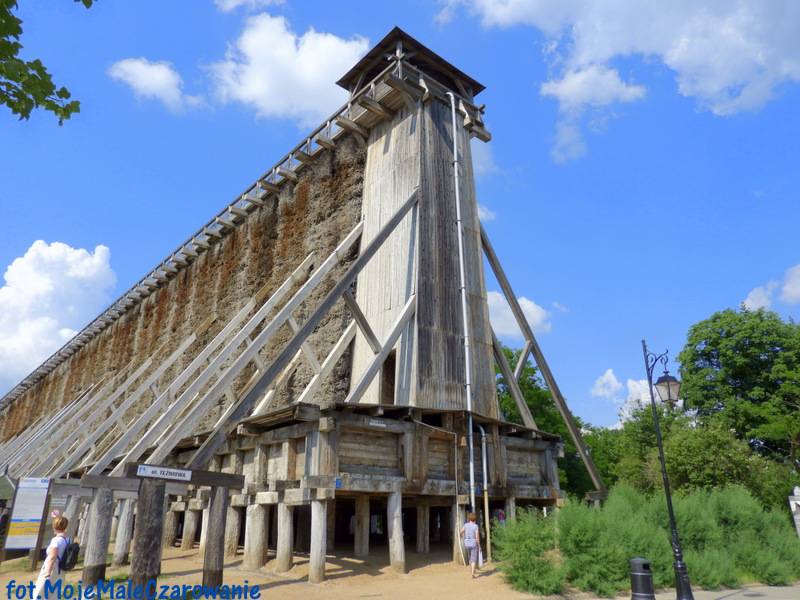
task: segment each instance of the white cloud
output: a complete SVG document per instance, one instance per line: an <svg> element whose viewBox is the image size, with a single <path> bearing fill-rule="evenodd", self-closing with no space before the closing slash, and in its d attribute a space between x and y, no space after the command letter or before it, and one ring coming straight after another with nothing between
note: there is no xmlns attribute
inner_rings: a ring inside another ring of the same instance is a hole
<svg viewBox="0 0 800 600"><path fill-rule="evenodd" d="M560 312L565 313L571 312L570 311L569 307L557 301L553 301L552 304L553 308L554 308Z"/></svg>
<svg viewBox="0 0 800 600"><path fill-rule="evenodd" d="M800 263L787 270L781 289L781 300L788 304L800 303Z"/></svg>
<svg viewBox="0 0 800 600"><path fill-rule="evenodd" d="M485 143L474 138L471 142L471 151L474 173L476 177L481 177L499 172L499 168L494 159L490 143Z"/></svg>
<svg viewBox="0 0 800 600"><path fill-rule="evenodd" d="M522 337L522 335L511 308L502 293L498 291L488 291L487 296L490 320L495 333L499 336ZM541 333L551 331L550 313L533 301L525 297L519 297L518 301L527 320L534 333Z"/></svg>
<svg viewBox="0 0 800 600"><path fill-rule="evenodd" d="M249 17L239 38L227 50L225 59L210 66L217 96L223 102L238 102L255 109L259 117L292 118L304 125L315 124L326 117L346 99L346 92L334 84L334 80L355 64L368 48L368 40L360 36L344 39L332 34L316 32L313 28L300 35L293 32L284 17L274 17L266 13Z"/></svg>
<svg viewBox="0 0 800 600"><path fill-rule="evenodd" d="M493 221L496 217L496 213L484 205L478 202L478 216L481 222L486 222Z"/></svg>
<svg viewBox="0 0 800 600"><path fill-rule="evenodd" d="M214 0L216 6L223 12L229 12L241 7L244 7L248 10L254 10L272 5L279 5L284 4L284 0Z"/></svg>
<svg viewBox="0 0 800 600"><path fill-rule="evenodd" d="M591 396L605 398L616 403L618 393L622 390L623 386L618 380L613 371L610 367L599 377L595 381L593 386L590 391Z"/></svg>
<svg viewBox="0 0 800 600"><path fill-rule="evenodd" d="M650 395L647 380L638 380L628 379L626 385L628 394L626 399L618 404L621 404L619 412L620 423L630 420L635 412L647 406L650 401ZM659 400L656 394L657 401Z"/></svg>
<svg viewBox="0 0 800 600"><path fill-rule="evenodd" d="M678 92L684 96L694 98L699 106L721 116L759 109L772 98L780 84L800 81L800 3L793 0L774 0L769 2L702 0L675 0L668 2L569 0L546 2L539 0L447 0L437 19L446 21L452 18L458 6L464 6L487 27L533 26L549 38L544 49L553 69L554 78L542 86L542 92L558 98L562 110L575 110L578 105L601 107L613 102L637 100L645 90L624 82L612 65L615 61L636 55L652 63L660 62L674 73ZM573 127L557 131L557 142L564 147L553 154L565 160L582 155L577 118L572 118ZM594 77L600 88L580 84L591 79L585 76L588 69L606 74L602 78Z"/></svg>
<svg viewBox="0 0 800 600"><path fill-rule="evenodd" d="M643 86L623 82L616 70L602 65L589 65L567 72L560 80L545 82L541 87L542 95L555 97L559 102L561 109L566 112L572 112L581 110L586 106L602 107L617 102L629 102L642 99L646 92Z"/></svg>
<svg viewBox="0 0 800 600"><path fill-rule="evenodd" d="M773 294L778 285L778 282L772 281L763 286L757 287L751 290L743 302L743 305L747 310L754 311L762 308L767 309L771 308Z"/></svg>
<svg viewBox="0 0 800 600"><path fill-rule="evenodd" d="M197 96L183 94L183 80L170 63L163 61L152 62L145 58L127 58L116 62L108 69L108 76L129 86L139 98L159 100L172 112L180 112L186 108L199 105L203 101Z"/></svg>
<svg viewBox="0 0 800 600"><path fill-rule="evenodd" d="M40 240L33 243L23 256L16 258L7 268L4 275L5 283L0 289L0 393L9 388L27 374L68 340L108 302L108 294L115 284L116 278L110 264L110 250L101 244L91 252L59 242L48 244Z"/></svg>

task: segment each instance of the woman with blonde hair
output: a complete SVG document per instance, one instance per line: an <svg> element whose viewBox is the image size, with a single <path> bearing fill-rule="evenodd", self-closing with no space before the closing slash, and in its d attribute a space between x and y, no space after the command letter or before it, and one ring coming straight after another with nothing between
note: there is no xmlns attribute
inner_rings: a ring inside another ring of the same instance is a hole
<svg viewBox="0 0 800 600"><path fill-rule="evenodd" d="M45 582L49 580L51 585L55 585L57 581L63 578L62 568L60 564L69 543L66 534L69 523L68 519L62 516L57 512L53 512L52 526L54 535L46 549L46 557L38 576L33 596L34 600L39 597L44 595Z"/></svg>
<svg viewBox="0 0 800 600"><path fill-rule="evenodd" d="M468 516L468 520L460 530L460 534L464 539L464 545L467 550L470 570L472 578L475 578L475 571L478 560L480 544L480 536L479 527L476 522L476 513L472 512Z"/></svg>

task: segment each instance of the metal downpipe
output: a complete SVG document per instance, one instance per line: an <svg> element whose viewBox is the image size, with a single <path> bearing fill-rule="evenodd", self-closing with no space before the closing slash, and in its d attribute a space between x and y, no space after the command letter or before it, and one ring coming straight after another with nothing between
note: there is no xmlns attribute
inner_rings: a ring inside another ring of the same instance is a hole
<svg viewBox="0 0 800 600"><path fill-rule="evenodd" d="M465 388L467 411L467 439L469 458L469 477L470 511L474 513L476 509L475 496L474 453L473 442L472 389L471 356L471 346L466 281L464 250L464 236L461 209L459 174L459 168L460 164L458 150L457 122L455 97L453 93L448 90L451 106L453 149L453 171L454 189L456 204L456 221L458 232L458 243L460 290L462 309L462 319L464 335L465 365Z"/></svg>

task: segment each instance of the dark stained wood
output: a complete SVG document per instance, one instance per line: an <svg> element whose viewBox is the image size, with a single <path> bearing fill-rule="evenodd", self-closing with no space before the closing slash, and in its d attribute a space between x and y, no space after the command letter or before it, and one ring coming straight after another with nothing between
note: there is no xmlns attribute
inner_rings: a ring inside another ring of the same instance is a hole
<svg viewBox="0 0 800 600"><path fill-rule="evenodd" d="M133 556L130 577L134 585L146 585L147 581L156 578L160 571L161 548L163 532L165 485L165 480L145 479L141 483L137 505L134 533L133 548Z"/></svg>

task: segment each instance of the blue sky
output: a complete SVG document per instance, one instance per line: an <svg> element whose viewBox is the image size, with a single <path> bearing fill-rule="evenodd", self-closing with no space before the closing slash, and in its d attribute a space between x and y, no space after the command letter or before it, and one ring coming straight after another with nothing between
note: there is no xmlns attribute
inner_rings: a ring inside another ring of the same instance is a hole
<svg viewBox="0 0 800 600"><path fill-rule="evenodd" d="M675 3L661 12L638 3L491 1L389 3L233 0L130 2L103 0L88 11L69 1L40 3L20 0L25 57L39 57L82 104L82 112L61 127L45 112L19 123L4 108L0 115L0 220L5 226L0 247L0 268L7 271L0 302L0 392L7 389L237 194L341 102L333 84L357 56L397 24L487 86L480 96L494 141L480 152L479 201L491 214L484 222L518 295L527 298L546 354L574 412L596 425L614 425L619 409L643 377L640 341L645 336L654 349L681 350L688 326L721 309L738 306L750 295L751 306L769 305L785 317L799 317L800 255L797 244L800 131L800 18L793 3ZM329 48L320 64L304 62L303 43ZM506 342L521 346L521 340L506 333ZM504 330L502 310L496 314L498 328ZM236 44L249 31L251 44ZM273 79L260 82L260 67Z"/></svg>

